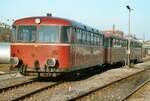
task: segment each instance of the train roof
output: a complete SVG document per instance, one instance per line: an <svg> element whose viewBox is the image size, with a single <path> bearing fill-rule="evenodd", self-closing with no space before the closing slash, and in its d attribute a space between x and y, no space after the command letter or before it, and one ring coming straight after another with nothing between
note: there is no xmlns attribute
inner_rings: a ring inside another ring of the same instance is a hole
<svg viewBox="0 0 150 101"><path fill-rule="evenodd" d="M124 38L128 40L129 38L131 42L141 43L141 44L143 43L139 40L135 38L126 36L126 37Z"/></svg>
<svg viewBox="0 0 150 101"><path fill-rule="evenodd" d="M104 37L109 38L113 38L125 40L128 40L128 37L123 37L117 36L111 33L104 32L103 31ZM141 43L141 44L143 43L138 40L133 38L130 38L131 43L132 42Z"/></svg>
<svg viewBox="0 0 150 101"><path fill-rule="evenodd" d="M142 45L142 42L136 39L131 39L131 42L141 43Z"/></svg>
<svg viewBox="0 0 150 101"><path fill-rule="evenodd" d="M83 24L73 20L63 18L48 16L38 16L36 17L29 17L16 20L13 24L13 25L17 25L15 26L20 25L32 25L30 24L34 25L38 25L37 24L35 21L37 18L40 19L40 23L41 25L45 25L49 24L54 25L69 26L74 26L72 27L79 28L85 30L87 30L91 32L99 33L100 31L96 29Z"/></svg>

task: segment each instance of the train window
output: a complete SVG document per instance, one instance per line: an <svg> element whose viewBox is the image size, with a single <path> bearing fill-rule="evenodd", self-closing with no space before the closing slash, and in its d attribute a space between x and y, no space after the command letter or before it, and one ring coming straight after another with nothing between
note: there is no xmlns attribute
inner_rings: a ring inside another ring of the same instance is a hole
<svg viewBox="0 0 150 101"><path fill-rule="evenodd" d="M123 46L123 40L120 40L120 44L122 48Z"/></svg>
<svg viewBox="0 0 150 101"><path fill-rule="evenodd" d="M48 43L46 42L55 43L59 42L59 37L60 27L58 26L45 26L47 25L43 26L45 25L41 26L40 27L38 31L39 35L38 40L38 42L45 42Z"/></svg>
<svg viewBox="0 0 150 101"><path fill-rule="evenodd" d="M87 37L86 39L87 36L86 31L82 31L82 40L83 44L86 44L87 42Z"/></svg>
<svg viewBox="0 0 150 101"><path fill-rule="evenodd" d="M119 44L121 48L122 46L122 40L119 40L118 46Z"/></svg>
<svg viewBox="0 0 150 101"><path fill-rule="evenodd" d="M76 42L79 43L80 35L79 31L80 30L76 29Z"/></svg>
<svg viewBox="0 0 150 101"><path fill-rule="evenodd" d="M18 29L17 37L17 41L22 42L34 42L36 38L36 26L19 26Z"/></svg>
<svg viewBox="0 0 150 101"><path fill-rule="evenodd" d="M83 35L82 30L79 30L80 32L79 31L80 35L80 40L79 40L82 45L83 40L82 39Z"/></svg>
<svg viewBox="0 0 150 101"><path fill-rule="evenodd" d="M81 44L82 42L82 35L80 30L78 29L77 28L76 35L76 39L77 43Z"/></svg>
<svg viewBox="0 0 150 101"><path fill-rule="evenodd" d="M127 41L124 40L123 43L122 47L123 45L123 47L127 47Z"/></svg>
<svg viewBox="0 0 150 101"><path fill-rule="evenodd" d="M96 36L97 35L93 34L93 45L96 45Z"/></svg>
<svg viewBox="0 0 150 101"><path fill-rule="evenodd" d="M87 32L87 44L90 44L90 34L91 33Z"/></svg>
<svg viewBox="0 0 150 101"><path fill-rule="evenodd" d="M102 45L103 37L101 35L99 38L99 44L97 45Z"/></svg>
<svg viewBox="0 0 150 101"><path fill-rule="evenodd" d="M98 35L96 37L96 45L99 45L100 43L100 39Z"/></svg>
<svg viewBox="0 0 150 101"><path fill-rule="evenodd" d="M95 34L91 33L91 43L93 46L94 42L94 35Z"/></svg>
<svg viewBox="0 0 150 101"><path fill-rule="evenodd" d="M137 47L140 48L141 46L141 44L139 42Z"/></svg>
<svg viewBox="0 0 150 101"><path fill-rule="evenodd" d="M142 47L142 44L137 42L134 42L134 46L135 48L139 48Z"/></svg>
<svg viewBox="0 0 150 101"><path fill-rule="evenodd" d="M96 33L95 35L95 45L98 45L98 37L99 37Z"/></svg>
<svg viewBox="0 0 150 101"><path fill-rule="evenodd" d="M94 36L96 37L96 45L99 45L99 40L100 42L99 38L100 39L98 35Z"/></svg>
<svg viewBox="0 0 150 101"><path fill-rule="evenodd" d="M125 41L123 39L121 42L122 47L125 47L125 43L124 45Z"/></svg>
<svg viewBox="0 0 150 101"><path fill-rule="evenodd" d="M96 45L96 37L94 33L93 36L93 45Z"/></svg>
<svg viewBox="0 0 150 101"><path fill-rule="evenodd" d="M125 47L127 47L128 43L128 41L125 41Z"/></svg>
<svg viewBox="0 0 150 101"><path fill-rule="evenodd" d="M123 40L120 40L120 44L122 48L123 46Z"/></svg>
<svg viewBox="0 0 150 101"><path fill-rule="evenodd" d="M121 46L124 47L125 47L124 43L126 42L123 40L121 42Z"/></svg>
<svg viewBox="0 0 150 101"><path fill-rule="evenodd" d="M69 43L70 41L71 29L70 27L62 27L61 30L61 42L65 43Z"/></svg>
<svg viewBox="0 0 150 101"><path fill-rule="evenodd" d="M113 46L114 48L118 48L122 47L121 44L121 40L119 39L113 39Z"/></svg>
<svg viewBox="0 0 150 101"><path fill-rule="evenodd" d="M114 47L116 43L116 40L114 39L112 39L112 46Z"/></svg>
<svg viewBox="0 0 150 101"><path fill-rule="evenodd" d="M116 47L116 39L113 39L113 42L112 47Z"/></svg>

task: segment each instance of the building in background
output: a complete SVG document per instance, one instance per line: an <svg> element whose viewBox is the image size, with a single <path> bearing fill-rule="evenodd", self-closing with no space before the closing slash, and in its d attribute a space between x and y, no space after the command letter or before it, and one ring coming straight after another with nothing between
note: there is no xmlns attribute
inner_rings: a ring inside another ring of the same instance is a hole
<svg viewBox="0 0 150 101"><path fill-rule="evenodd" d="M3 24L0 20L0 42L9 42L10 37L11 29L10 25L8 25L4 23Z"/></svg>
<svg viewBox="0 0 150 101"><path fill-rule="evenodd" d="M150 40L148 40L143 43L143 47L145 51L145 55L150 55Z"/></svg>
<svg viewBox="0 0 150 101"><path fill-rule="evenodd" d="M124 35L123 31L117 30L104 30L103 32L105 33L112 34L116 36L123 37Z"/></svg>

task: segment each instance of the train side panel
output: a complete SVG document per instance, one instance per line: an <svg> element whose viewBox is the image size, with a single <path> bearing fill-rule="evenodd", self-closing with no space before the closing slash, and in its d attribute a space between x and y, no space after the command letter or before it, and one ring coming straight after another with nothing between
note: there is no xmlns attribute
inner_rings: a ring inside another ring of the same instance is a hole
<svg viewBox="0 0 150 101"><path fill-rule="evenodd" d="M111 51L111 57L110 55L111 59L111 63L122 62L124 62L126 58L126 49L124 48L112 48Z"/></svg>
<svg viewBox="0 0 150 101"><path fill-rule="evenodd" d="M131 61L134 61L132 62L137 61L141 61L142 59L142 47L140 48L131 48L131 56L130 57Z"/></svg>
<svg viewBox="0 0 150 101"><path fill-rule="evenodd" d="M71 51L73 61L72 59L72 65L73 67L82 68L80 69L92 66L101 65L102 65L104 61L103 58L103 48L98 46L94 46L82 45L72 45L72 51Z"/></svg>

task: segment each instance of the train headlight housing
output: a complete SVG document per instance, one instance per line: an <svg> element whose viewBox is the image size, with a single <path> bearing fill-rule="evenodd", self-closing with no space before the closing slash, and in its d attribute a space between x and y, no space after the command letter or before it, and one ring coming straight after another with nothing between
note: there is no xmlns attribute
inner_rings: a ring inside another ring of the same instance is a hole
<svg viewBox="0 0 150 101"><path fill-rule="evenodd" d="M16 57L11 57L10 60L10 64L13 65L18 65L19 63L19 59Z"/></svg>
<svg viewBox="0 0 150 101"><path fill-rule="evenodd" d="M41 22L40 18L36 18L35 21L35 23L40 24Z"/></svg>
<svg viewBox="0 0 150 101"><path fill-rule="evenodd" d="M48 66L55 67L56 65L56 61L58 60L54 58L50 58L46 60L46 65Z"/></svg>

